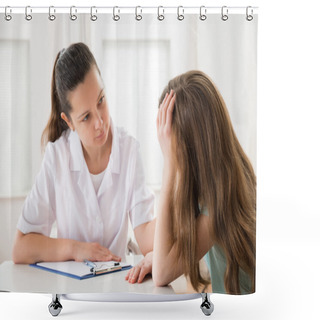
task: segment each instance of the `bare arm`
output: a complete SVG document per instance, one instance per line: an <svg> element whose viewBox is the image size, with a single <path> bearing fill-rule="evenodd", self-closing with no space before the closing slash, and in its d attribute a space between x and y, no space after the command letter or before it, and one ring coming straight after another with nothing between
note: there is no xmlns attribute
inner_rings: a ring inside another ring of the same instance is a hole
<svg viewBox="0 0 320 320"><path fill-rule="evenodd" d="M149 252L153 250L154 235L155 231L155 227L156 219L154 219L151 221L143 224L135 228L134 231L135 237L141 251L144 256Z"/></svg>
<svg viewBox="0 0 320 320"><path fill-rule="evenodd" d="M23 234L21 231L17 230L12 256L14 263L19 264L29 264L44 261L67 261L69 260L82 261L86 259L94 261L105 261L112 260L119 261L122 259L114 255L111 251L97 243L91 243L81 242L69 239L55 239L36 233Z"/></svg>
<svg viewBox="0 0 320 320"><path fill-rule="evenodd" d="M152 272L152 264L154 236L155 230L156 219L152 220L135 228L134 233L135 231L135 237L138 243L139 247L141 251L145 257L139 263L129 270L125 278L129 283L137 283L135 282L141 283L146 276Z"/></svg>

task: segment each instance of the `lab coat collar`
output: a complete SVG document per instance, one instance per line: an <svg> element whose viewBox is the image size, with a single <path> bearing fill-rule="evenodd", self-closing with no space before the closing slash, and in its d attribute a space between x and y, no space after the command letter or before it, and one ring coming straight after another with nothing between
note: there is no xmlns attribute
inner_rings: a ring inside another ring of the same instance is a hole
<svg viewBox="0 0 320 320"><path fill-rule="evenodd" d="M70 161L69 166L71 171L82 171L86 167L86 163L84 157L81 142L79 137L76 131L71 131L69 128L69 136L68 138L70 146ZM112 134L112 147L107 170L113 173L120 174L120 162L119 139L119 135L117 130L114 126L112 119L110 117L110 126Z"/></svg>
<svg viewBox="0 0 320 320"><path fill-rule="evenodd" d="M68 137L70 148L70 161L69 166L71 171L81 171L81 169L85 163L85 162L82 149L81 142L78 135L76 131L71 131L69 128L69 137Z"/></svg>
<svg viewBox="0 0 320 320"><path fill-rule="evenodd" d="M110 117L110 126L112 134L112 145L110 157L108 167L110 164L110 169L112 173L120 174L120 154L119 145L120 147L119 135L118 131L114 126L112 119Z"/></svg>
<svg viewBox="0 0 320 320"><path fill-rule="evenodd" d="M70 144L70 161L69 166L71 171L79 171L78 184L81 188L84 194L88 199L94 211L99 210L99 205L97 199L97 195L99 196L104 193L106 189L112 186L113 182L112 175L113 173L118 174L120 173L120 166L119 135L116 128L115 129L111 117L110 119L110 126L113 138L111 152L108 165L105 171L104 177L102 181L99 189L97 194L95 193L94 188L92 183L87 183L90 179L90 174L84 158L81 142L79 137L76 131L70 131L68 140Z"/></svg>

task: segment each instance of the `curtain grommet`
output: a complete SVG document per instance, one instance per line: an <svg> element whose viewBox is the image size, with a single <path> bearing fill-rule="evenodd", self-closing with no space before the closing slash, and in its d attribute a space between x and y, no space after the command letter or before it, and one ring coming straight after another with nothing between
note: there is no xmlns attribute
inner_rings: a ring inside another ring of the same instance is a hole
<svg viewBox="0 0 320 320"><path fill-rule="evenodd" d="M184 10L183 6L179 6L177 10L177 19L180 21L184 20ZM182 13L180 12L181 10L182 12Z"/></svg>
<svg viewBox="0 0 320 320"><path fill-rule="evenodd" d="M91 21L96 21L98 19L97 14L97 10L95 6L92 6L90 10L90 17ZM93 14L93 9L95 9L95 14Z"/></svg>
<svg viewBox="0 0 320 320"><path fill-rule="evenodd" d="M26 6L25 9L25 19L28 21L32 20L32 15L29 13L32 13L32 10L30 6ZM28 12L29 11L31 12Z"/></svg>
<svg viewBox="0 0 320 320"><path fill-rule="evenodd" d="M141 21L142 19L142 8L139 6L138 5L135 9L135 18L137 21ZM138 7L140 10L140 14L138 14Z"/></svg>
<svg viewBox="0 0 320 320"><path fill-rule="evenodd" d="M70 19L73 21L77 20L77 15L75 13L77 13L77 10L75 6L71 6L70 9ZM74 12L73 11L74 9Z"/></svg>
<svg viewBox="0 0 320 320"><path fill-rule="evenodd" d="M163 6L158 6L158 14L157 18L159 21L163 21L165 18L164 14L164 10ZM160 7L162 10L162 14L160 14Z"/></svg>
<svg viewBox="0 0 320 320"><path fill-rule="evenodd" d="M251 6L248 6L246 9L246 20L248 21L252 21L253 19L253 10ZM251 13L249 15L249 9L251 9Z"/></svg>
<svg viewBox="0 0 320 320"><path fill-rule="evenodd" d="M207 14L206 16L207 10L205 6L201 6L200 9L200 14L199 18L201 21L205 21L207 18Z"/></svg>
<svg viewBox="0 0 320 320"><path fill-rule="evenodd" d="M114 6L116 7L113 7L113 20L115 21L119 21L120 19L120 14L119 16L120 10L119 11L118 6ZM118 9L118 13L116 15L115 10Z"/></svg>
<svg viewBox="0 0 320 320"><path fill-rule="evenodd" d="M49 9L49 13L48 18L50 21L54 21L56 18L56 17L53 13L54 13L56 12L54 8L54 6L50 6ZM53 12L52 14L52 10Z"/></svg>
<svg viewBox="0 0 320 320"><path fill-rule="evenodd" d="M221 9L221 18L223 21L227 21L229 17L228 16L228 10L227 6L223 6Z"/></svg>
<svg viewBox="0 0 320 320"><path fill-rule="evenodd" d="M10 6L6 6L5 9L5 17L4 17L6 21L8 21L12 20L12 15L11 15L8 13ZM12 13L12 11L10 8L10 13Z"/></svg>

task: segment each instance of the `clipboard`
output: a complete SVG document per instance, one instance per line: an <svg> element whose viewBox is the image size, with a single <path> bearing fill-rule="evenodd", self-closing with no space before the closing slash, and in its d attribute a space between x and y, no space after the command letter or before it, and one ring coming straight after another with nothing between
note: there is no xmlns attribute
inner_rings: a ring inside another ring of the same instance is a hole
<svg viewBox="0 0 320 320"><path fill-rule="evenodd" d="M30 264L30 266L36 268L58 274L80 280L86 279L110 273L122 271L131 269L132 267L131 265L124 262L106 261L108 262L95 262L96 267L94 269L82 262L70 261L66 261L62 262L42 262L34 264Z"/></svg>

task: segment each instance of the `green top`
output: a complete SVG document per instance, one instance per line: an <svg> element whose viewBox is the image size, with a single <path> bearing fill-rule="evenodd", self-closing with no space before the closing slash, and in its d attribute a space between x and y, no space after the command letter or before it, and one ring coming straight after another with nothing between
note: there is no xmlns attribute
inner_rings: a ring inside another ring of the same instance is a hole
<svg viewBox="0 0 320 320"><path fill-rule="evenodd" d="M226 259L222 248L218 245L214 245L205 255L205 260L209 270L211 278L212 290L213 293L226 293L224 282L224 276L226 268ZM240 290L241 294L247 294L252 293L251 288L251 280L249 275L240 268L239 272Z"/></svg>
<svg viewBox="0 0 320 320"><path fill-rule="evenodd" d="M205 255L205 260L211 277L212 291L214 293L226 293L224 282L224 276L226 269L226 260L225 255L223 249L219 245L215 244ZM249 275L244 271L240 268L239 272L240 290L241 294L248 294L252 293L251 286L251 280ZM207 210L205 210L201 213L208 215Z"/></svg>

